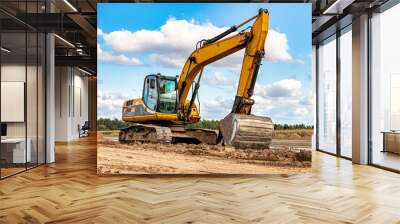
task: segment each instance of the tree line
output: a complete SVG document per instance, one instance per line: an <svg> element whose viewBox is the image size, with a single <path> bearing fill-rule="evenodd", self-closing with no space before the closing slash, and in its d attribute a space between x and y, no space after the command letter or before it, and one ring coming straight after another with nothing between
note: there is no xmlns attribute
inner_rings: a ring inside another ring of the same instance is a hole
<svg viewBox="0 0 400 224"><path fill-rule="evenodd" d="M128 127L129 123L123 121L118 119L100 118L97 121L97 129L100 131L117 130ZM218 130L219 124L219 120L201 120L200 122L193 124L188 125L187 127L190 128L202 128L209 129ZM299 124L274 124L274 129L277 130L281 130L302 129L313 129L313 125Z"/></svg>
<svg viewBox="0 0 400 224"><path fill-rule="evenodd" d="M100 118L97 121L97 130L101 131L116 130L117 130L128 127L129 125L130 124L126 122L118 119Z"/></svg>
<svg viewBox="0 0 400 224"><path fill-rule="evenodd" d="M313 125L299 124L274 124L274 129L277 130L283 130L300 129L313 129Z"/></svg>

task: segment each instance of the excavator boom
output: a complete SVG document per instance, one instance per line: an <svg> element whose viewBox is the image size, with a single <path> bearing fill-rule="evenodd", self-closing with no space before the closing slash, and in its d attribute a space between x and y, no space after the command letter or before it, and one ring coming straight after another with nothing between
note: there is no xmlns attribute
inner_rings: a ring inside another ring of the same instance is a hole
<svg viewBox="0 0 400 224"><path fill-rule="evenodd" d="M220 132L226 145L231 145L242 148L268 148L272 139L273 124L270 118L266 117L251 115L251 109L254 103L252 98L258 73L264 53L264 48L268 30L268 11L264 9L260 9L258 15L253 17L238 25L232 27L218 36L200 43L202 46L194 51L187 60L182 70L178 84L179 98L178 105L178 116L182 119L189 119L193 100L196 96L203 69L207 65L236 52L242 49L245 49L239 81L235 98L232 108L231 113L224 118L220 123ZM228 38L223 38L234 32L240 27L254 19L256 19L249 31L242 31ZM195 86L189 108L185 108L186 99L192 84L196 77L198 77Z"/></svg>
<svg viewBox="0 0 400 224"><path fill-rule="evenodd" d="M178 83L178 90L179 94L178 107L181 116L185 116L185 105L186 99L194 81L198 76L198 84L204 67L210 64L234 53L242 49L245 49L241 71L234 104L232 109L232 113L239 113L250 114L253 101L250 99L253 94L254 88L262 58L264 55L264 47L268 31L268 11L264 9L260 9L258 15L251 18L240 24L229 29L216 37L206 40L200 42L201 47L196 49L188 58L181 72ZM244 30L230 37L222 39L224 37L234 32L240 27L255 19L255 21L248 31Z"/></svg>

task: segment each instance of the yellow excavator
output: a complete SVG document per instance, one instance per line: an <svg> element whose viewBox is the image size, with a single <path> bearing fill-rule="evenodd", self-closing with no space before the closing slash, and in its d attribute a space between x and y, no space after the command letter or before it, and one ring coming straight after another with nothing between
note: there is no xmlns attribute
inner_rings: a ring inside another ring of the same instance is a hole
<svg viewBox="0 0 400 224"><path fill-rule="evenodd" d="M239 148L269 148L272 139L273 125L272 120L268 117L251 115L251 109L254 103L252 97L258 73L264 53L264 47L268 31L268 25L269 15L267 9L260 9L257 15L237 25L231 27L224 32L210 39L198 41L196 48L186 61L179 77L164 76L160 74L152 74L145 77L142 98L128 100L123 103L122 118L125 122L130 122L131 126L120 130L119 139L120 143L133 142L157 142L174 143L178 142L216 144L221 143ZM198 93L200 82L205 66L234 53L245 48L243 61L237 91L231 112L220 123L219 130L188 128L188 124L199 122L200 118L199 108L195 103ZM237 29L254 20L252 25L239 31ZM191 92L191 99L186 99Z"/></svg>

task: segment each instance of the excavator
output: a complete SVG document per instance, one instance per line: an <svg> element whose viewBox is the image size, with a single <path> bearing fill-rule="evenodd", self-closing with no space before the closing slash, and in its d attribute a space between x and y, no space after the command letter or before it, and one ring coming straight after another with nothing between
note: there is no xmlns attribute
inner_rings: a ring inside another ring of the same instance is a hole
<svg viewBox="0 0 400 224"><path fill-rule="evenodd" d="M120 130L119 139L120 143L139 142L166 143L191 143L222 144L238 148L261 149L269 148L272 139L273 125L271 118L262 116L251 115L251 109L255 102L252 98L257 77L262 59L265 53L264 47L268 31L268 25L269 15L267 9L260 9L256 15L212 38L200 40L196 45L195 49L186 61L179 76L165 76L158 73L147 75L144 80L142 98L128 100L123 103L122 114L123 121L131 123L129 127ZM245 48L237 91L231 111L219 124L219 130L215 130L196 128L189 128L189 125L200 121L200 109L195 102L198 97L198 92L203 71L206 66L238 51ZM239 31L240 28L254 20L252 25ZM192 98L187 98L190 93Z"/></svg>

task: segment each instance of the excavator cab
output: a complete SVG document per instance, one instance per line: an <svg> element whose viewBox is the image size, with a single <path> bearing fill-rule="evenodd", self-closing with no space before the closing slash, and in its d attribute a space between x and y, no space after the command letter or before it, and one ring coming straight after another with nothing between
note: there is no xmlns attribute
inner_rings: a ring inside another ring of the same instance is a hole
<svg viewBox="0 0 400 224"><path fill-rule="evenodd" d="M129 122L142 123L175 122L179 121L177 114L178 106L178 99L177 78L173 76L164 76L158 73L158 74L147 75L144 80L142 97L125 101L123 104L122 115L123 120ZM200 116L196 106L194 104L189 122L196 122L200 120ZM189 104L188 100L187 104Z"/></svg>
<svg viewBox="0 0 400 224"><path fill-rule="evenodd" d="M174 114L177 110L177 82L176 77L164 76L158 74L155 75L150 75L146 76L144 83L143 92L143 102L150 110L162 113Z"/></svg>

